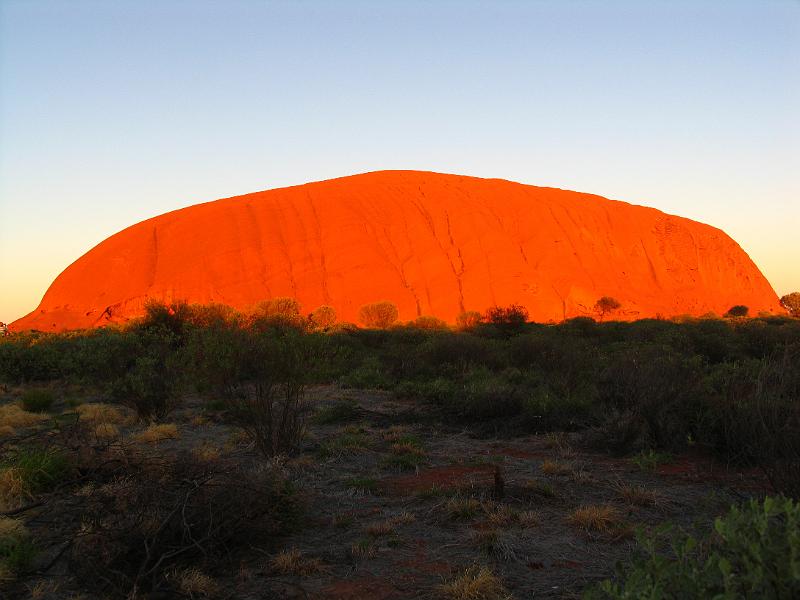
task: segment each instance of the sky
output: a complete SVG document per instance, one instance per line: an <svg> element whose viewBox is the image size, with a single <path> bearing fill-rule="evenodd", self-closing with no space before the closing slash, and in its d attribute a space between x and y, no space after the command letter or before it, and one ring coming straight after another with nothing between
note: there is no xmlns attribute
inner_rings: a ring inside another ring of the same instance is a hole
<svg viewBox="0 0 800 600"><path fill-rule="evenodd" d="M77 258L110 235L138 221L185 206L239 194L381 169L416 169L497 178L587 192L649 206L717 226L737 240L781 295L800 289L800 5L797 0L644 1L340 1L174 1L0 0L0 321L11 321L33 310L54 278Z"/></svg>

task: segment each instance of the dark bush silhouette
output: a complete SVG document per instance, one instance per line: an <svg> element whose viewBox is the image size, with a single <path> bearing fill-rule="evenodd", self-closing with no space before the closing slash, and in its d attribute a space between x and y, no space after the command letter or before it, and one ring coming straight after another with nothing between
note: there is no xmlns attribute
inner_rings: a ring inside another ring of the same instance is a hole
<svg viewBox="0 0 800 600"><path fill-rule="evenodd" d="M725 315L727 317L746 317L749 312L749 308L744 305L735 305L728 310Z"/></svg>
<svg viewBox="0 0 800 600"><path fill-rule="evenodd" d="M513 304L506 307L495 306L487 309L484 320L495 327L504 334L508 335L520 332L524 327L528 318L528 311L524 306Z"/></svg>

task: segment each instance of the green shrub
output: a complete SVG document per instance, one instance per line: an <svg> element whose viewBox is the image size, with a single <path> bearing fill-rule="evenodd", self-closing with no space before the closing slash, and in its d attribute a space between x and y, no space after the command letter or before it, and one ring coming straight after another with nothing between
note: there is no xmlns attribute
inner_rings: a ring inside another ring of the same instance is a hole
<svg viewBox="0 0 800 600"><path fill-rule="evenodd" d="M673 536L670 552L659 551L659 537L645 538L640 532L639 539L642 551L627 568L620 568L616 580L608 580L586 593L586 599L633 600L643 598L666 600L687 600L712 598L726 600L757 598L767 600L789 600L800 596L800 505L783 497L768 497L763 502L751 501L741 508L733 507L727 515L715 521L714 530L699 541L690 536L682 539Z"/></svg>
<svg viewBox="0 0 800 600"><path fill-rule="evenodd" d="M787 350L774 357L718 366L709 384L718 389L718 395L710 397L703 428L708 445L727 461L742 464L759 464L766 473L774 490L800 499L800 380L799 353Z"/></svg>
<svg viewBox="0 0 800 600"><path fill-rule="evenodd" d="M141 421L162 420L177 406L182 378L184 371L179 363L180 357L175 348L178 340L171 329L152 327L136 332L137 346L136 354L124 372L113 383L113 396L120 402L134 409Z"/></svg>
<svg viewBox="0 0 800 600"><path fill-rule="evenodd" d="M652 449L647 450L643 450L631 458L631 462L637 466L640 470L647 471L654 471L661 465L670 462L673 458L671 454L657 452Z"/></svg>
<svg viewBox="0 0 800 600"><path fill-rule="evenodd" d="M58 450L36 447L21 448L9 459L2 465L7 469L13 469L22 486L24 493L31 495L50 490L67 476L70 470L70 463L67 457Z"/></svg>
<svg viewBox="0 0 800 600"><path fill-rule="evenodd" d="M392 380L388 375L385 368L379 359L375 357L367 357L358 367L348 372L340 378L340 382L345 388L364 389L387 389L392 387Z"/></svg>
<svg viewBox="0 0 800 600"><path fill-rule="evenodd" d="M45 389L29 389L24 392L20 399L20 403L23 409L30 412L41 413L47 412L51 407L55 399L53 392Z"/></svg>
<svg viewBox="0 0 800 600"><path fill-rule="evenodd" d="M319 408L315 413L313 419L316 424L324 425L351 422L357 420L359 416L359 410L357 402L346 400L327 406Z"/></svg>
<svg viewBox="0 0 800 600"><path fill-rule="evenodd" d="M581 427L591 420L594 407L591 392L587 390L583 393L572 394L565 396L559 396L546 384L542 384L534 389L522 402L522 413L526 424L538 431L551 430L573 430Z"/></svg>
<svg viewBox="0 0 800 600"><path fill-rule="evenodd" d="M36 548L27 529L18 521L4 517L0 517L0 578L7 574L16 575L28 569L36 554Z"/></svg>

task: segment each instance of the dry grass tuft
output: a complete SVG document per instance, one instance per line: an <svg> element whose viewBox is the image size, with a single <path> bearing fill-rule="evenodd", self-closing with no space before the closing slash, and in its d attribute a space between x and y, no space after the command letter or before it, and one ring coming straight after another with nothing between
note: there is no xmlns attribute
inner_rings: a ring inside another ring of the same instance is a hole
<svg viewBox="0 0 800 600"><path fill-rule="evenodd" d="M156 443L168 439L175 439L179 437L177 426L174 424L153 424L135 435L133 439L136 441L146 443Z"/></svg>
<svg viewBox="0 0 800 600"><path fill-rule="evenodd" d="M218 447L208 442L205 442L191 450L192 455L199 460L205 462L213 462L219 459L221 451Z"/></svg>
<svg viewBox="0 0 800 600"><path fill-rule="evenodd" d="M390 443L394 443L399 441L408 435L409 429L407 426L401 425L395 425L390 427L380 435L384 440Z"/></svg>
<svg viewBox="0 0 800 600"><path fill-rule="evenodd" d="M32 585L28 586L30 600L42 600L51 597L61 597L59 596L54 596L59 592L60 586L58 582L41 580Z"/></svg>
<svg viewBox="0 0 800 600"><path fill-rule="evenodd" d="M567 518L568 523L589 532L606 534L618 532L623 525L623 521L619 512L615 507L607 505L591 505L578 508L571 514Z"/></svg>
<svg viewBox="0 0 800 600"><path fill-rule="evenodd" d="M192 598L209 598L218 594L219 587L215 580L202 572L196 568L188 568L172 573L169 578L173 580L176 586L181 593Z"/></svg>
<svg viewBox="0 0 800 600"><path fill-rule="evenodd" d="M516 559L517 551L518 541L516 537L508 532L496 529L481 529L474 532L473 537L473 543L483 552L488 555L504 561Z"/></svg>
<svg viewBox="0 0 800 600"><path fill-rule="evenodd" d="M196 428L205 426L209 423L209 419L203 415L196 415L190 419L190 425Z"/></svg>
<svg viewBox="0 0 800 600"><path fill-rule="evenodd" d="M27 537L28 532L24 524L20 521L16 519L7 517L0 517L0 539L9 538L16 538Z"/></svg>
<svg viewBox="0 0 800 600"><path fill-rule="evenodd" d="M541 524L541 519L539 514L535 511L523 511L518 514L518 522L520 527L526 528L530 528L538 526Z"/></svg>
<svg viewBox="0 0 800 600"><path fill-rule="evenodd" d="M18 506L22 498L26 496L26 492L25 483L19 470L11 467L0 470L0 509L7 510Z"/></svg>
<svg viewBox="0 0 800 600"><path fill-rule="evenodd" d="M376 547L373 541L369 540L362 540L355 541L351 546L350 553L353 558L357 560L363 560L371 558L375 556L377 551Z"/></svg>
<svg viewBox="0 0 800 600"><path fill-rule="evenodd" d="M473 566L449 582L438 586L437 590L439 597L448 600L510 600L512 596L498 578L486 567Z"/></svg>
<svg viewBox="0 0 800 600"><path fill-rule="evenodd" d="M542 472L548 475L565 475L571 473L572 467L568 463L564 463L547 459L542 462L541 467Z"/></svg>
<svg viewBox="0 0 800 600"><path fill-rule="evenodd" d="M373 537L388 536L395 533L395 523L390 519L371 523L366 526L366 533Z"/></svg>
<svg viewBox="0 0 800 600"><path fill-rule="evenodd" d="M420 447L414 443L410 442L395 442L390 446L390 451L395 454L409 454L424 455L424 451Z"/></svg>
<svg viewBox="0 0 800 600"><path fill-rule="evenodd" d="M11 437L16 434L16 430L12 426L8 425L2 425L0 428L0 438L7 437Z"/></svg>
<svg viewBox="0 0 800 600"><path fill-rule="evenodd" d="M620 499L632 505L645 507L646 506L654 506L658 500L658 496L656 492L648 489L643 486L619 483L615 488Z"/></svg>
<svg viewBox="0 0 800 600"><path fill-rule="evenodd" d="M505 504L498 504L487 515L488 522L495 527L510 527L516 525L519 519L519 513L511 507Z"/></svg>
<svg viewBox="0 0 800 600"><path fill-rule="evenodd" d="M270 569L274 572L285 575L308 576L320 572L323 568L322 562L317 558L313 558L305 557L298 548L291 548L275 555L269 563Z"/></svg>
<svg viewBox="0 0 800 600"><path fill-rule="evenodd" d="M94 423L123 424L128 420L120 409L103 403L88 403L77 406L75 409L82 420Z"/></svg>
<svg viewBox="0 0 800 600"><path fill-rule="evenodd" d="M13 428L28 427L47 421L50 417L46 414L29 412L25 410L17 404L8 404L0 407L0 426Z"/></svg>
<svg viewBox="0 0 800 600"><path fill-rule="evenodd" d="M405 511L397 515L396 515L390 519L395 525L408 524L413 522L416 520L416 516L412 513Z"/></svg>
<svg viewBox="0 0 800 600"><path fill-rule="evenodd" d="M116 425L106 422L96 424L94 431L94 436L99 440L112 440L120 437L120 432Z"/></svg>
<svg viewBox="0 0 800 600"><path fill-rule="evenodd" d="M448 500L444 505L444 509L451 520L472 520L482 510L482 506L481 502L474 498L465 498L456 496Z"/></svg>

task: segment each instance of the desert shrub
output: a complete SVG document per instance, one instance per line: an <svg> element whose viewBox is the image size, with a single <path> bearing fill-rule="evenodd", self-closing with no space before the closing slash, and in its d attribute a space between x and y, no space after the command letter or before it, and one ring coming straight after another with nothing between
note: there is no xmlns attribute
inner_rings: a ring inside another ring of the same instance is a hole
<svg viewBox="0 0 800 600"><path fill-rule="evenodd" d="M584 337L594 336L598 333L599 327L595 320L590 317L576 317L565 320L560 326L560 330Z"/></svg>
<svg viewBox="0 0 800 600"><path fill-rule="evenodd" d="M333 307L326 305L322 305L314 310L310 315L309 318L311 325L315 330L326 331L330 329L336 322L336 312Z"/></svg>
<svg viewBox="0 0 800 600"><path fill-rule="evenodd" d="M349 400L343 400L330 405L319 408L314 414L313 419L316 424L324 425L351 422L357 420L360 414L358 405L355 401Z"/></svg>
<svg viewBox="0 0 800 600"><path fill-rule="evenodd" d="M4 517L0 517L0 581L18 575L29 567L36 554L36 549L29 532L19 520Z"/></svg>
<svg viewBox="0 0 800 600"><path fill-rule="evenodd" d="M459 330L468 331L473 329L482 323L483 317L479 311L466 311L459 314L456 319L456 325Z"/></svg>
<svg viewBox="0 0 800 600"><path fill-rule="evenodd" d="M521 388L508 381L502 374L493 373L481 366L469 371L457 381L442 377L425 381L404 381L395 388L395 396L416 399L440 407L446 414L468 421L476 421L518 415L522 409L523 395Z"/></svg>
<svg viewBox="0 0 800 600"><path fill-rule="evenodd" d="M154 299L147 299L144 305L144 316L134 322L131 327L135 330L139 329L149 331L168 331L174 339L179 340L184 333L192 311L187 303L180 301L168 303Z"/></svg>
<svg viewBox="0 0 800 600"><path fill-rule="evenodd" d="M9 504L13 504L25 497L31 497L37 494L48 491L65 479L69 475L72 466L66 454L59 449L33 445L26 447L19 448L8 454L0 466L2 485L0 485L0 494L2 500Z"/></svg>
<svg viewBox="0 0 800 600"><path fill-rule="evenodd" d="M792 316L800 316L800 292L792 292L781 297L780 301L783 306L790 312Z"/></svg>
<svg viewBox="0 0 800 600"><path fill-rule="evenodd" d="M55 399L53 391L45 389L29 389L24 392L20 398L20 403L23 409L30 412L43 413L47 412L51 407Z"/></svg>
<svg viewBox="0 0 800 600"><path fill-rule="evenodd" d="M461 388L455 381L447 378L440 377L432 380L418 381L404 381L398 384L394 389L394 394L400 398L408 398L415 399L434 404L443 406L453 404Z"/></svg>
<svg viewBox="0 0 800 600"><path fill-rule="evenodd" d="M429 369L432 373L443 374L463 374L473 367L482 366L492 369L500 368L506 364L506 357L501 343L496 340L476 336L465 333L448 333L430 337L414 349L414 354L419 358L420 370Z"/></svg>
<svg viewBox="0 0 800 600"><path fill-rule="evenodd" d="M717 374L720 393L710 401L704 429L709 444L729 462L759 464L766 473L775 490L794 497L800 497L800 380L799 353L787 351L766 359L721 367Z"/></svg>
<svg viewBox="0 0 800 600"><path fill-rule="evenodd" d="M416 328L426 330L447 330L448 326L446 322L434 316L424 315L418 317L409 324Z"/></svg>
<svg viewBox="0 0 800 600"><path fill-rule="evenodd" d="M298 526L300 513L300 504L296 493L288 483L269 471L232 469L230 465L197 460L188 455L181 455L174 461L148 459L132 464L123 477L115 477L100 485L92 486L83 495L79 520L82 525L82 534L76 538L69 555L69 569L88 586L104 596L127 598L144 594L168 594L171 584L169 574L180 568L216 569L236 548L249 548L251 544L273 547L277 538Z"/></svg>
<svg viewBox="0 0 800 600"><path fill-rule="evenodd" d="M236 322L240 317L232 307L222 304L212 303L207 305L196 304L190 305L188 312L187 319L190 325L194 328L208 328L225 326Z"/></svg>
<svg viewBox="0 0 800 600"><path fill-rule="evenodd" d="M296 299L289 297L277 297L257 303L252 312L257 317L281 317L289 319L300 317L301 311L301 305Z"/></svg>
<svg viewBox="0 0 800 600"><path fill-rule="evenodd" d="M651 443L658 448L670 450L680 450L684 448L690 435L697 437L696 429L700 412L696 399L701 390L702 374L702 361L678 355L667 348L656 346L647 346L620 352L611 359L603 376L603 402L620 412L628 412L640 420L643 432Z"/></svg>
<svg viewBox="0 0 800 600"><path fill-rule="evenodd" d="M241 393L230 398L232 416L252 440L259 451L266 456L291 452L297 449L303 437L310 408L305 397L306 386L315 362L322 360L324 348L321 338L297 333L284 336L252 335L247 338L249 343L245 367L245 385L240 389Z"/></svg>
<svg viewBox="0 0 800 600"><path fill-rule="evenodd" d="M344 374L340 379L340 383L344 388L365 389L388 389L393 386L393 381L387 372L387 370L381 361L376 357L367 357L359 366Z"/></svg>
<svg viewBox="0 0 800 600"><path fill-rule="evenodd" d="M484 320L495 327L501 334L508 336L513 335L522 331L528 319L528 311L524 306L513 304L506 307L495 306L488 308L484 316Z"/></svg>
<svg viewBox="0 0 800 600"><path fill-rule="evenodd" d="M730 308L725 314L726 317L746 317L749 312L749 308L744 305L735 305Z"/></svg>
<svg viewBox="0 0 800 600"><path fill-rule="evenodd" d="M522 392L520 388L507 380L503 375L494 373L483 367L479 367L468 372L461 382L457 393L446 401L443 406L447 410L457 416L469 420L479 420L514 416L520 413L522 405Z"/></svg>
<svg viewBox="0 0 800 600"><path fill-rule="evenodd" d="M134 409L140 420L145 421L164 419L177 405L180 397L183 369L180 363L180 356L175 347L178 342L172 329L153 327L144 328L132 335L136 336L138 349L135 356L125 370L112 384L113 394L116 400Z"/></svg>
<svg viewBox="0 0 800 600"><path fill-rule="evenodd" d="M591 422L594 409L594 395L587 386L582 393L573 393L565 395L559 395L548 383L542 383L527 394L522 402L522 413L527 426L539 431L546 430L574 430L582 427Z"/></svg>
<svg viewBox="0 0 800 600"><path fill-rule="evenodd" d="M657 598L667 600L711 598L735 598L789 599L800 596L800 505L782 497L768 497L762 502L753 500L742 507L733 507L727 515L716 520L713 533L698 540L691 536L683 537L673 535L669 551L661 551L658 536L649 538L639 533L640 553L629 566L620 568L616 580L608 580L586 593L586 599L612 599ZM659 533L662 537L667 532L662 529Z"/></svg>
<svg viewBox="0 0 800 600"><path fill-rule="evenodd" d="M359 320L365 327L379 329L386 329L398 320L398 312L397 308L393 303L386 301L373 303L364 305L359 310Z"/></svg>

